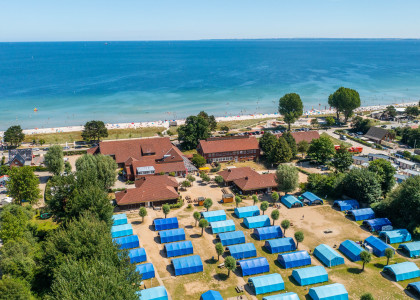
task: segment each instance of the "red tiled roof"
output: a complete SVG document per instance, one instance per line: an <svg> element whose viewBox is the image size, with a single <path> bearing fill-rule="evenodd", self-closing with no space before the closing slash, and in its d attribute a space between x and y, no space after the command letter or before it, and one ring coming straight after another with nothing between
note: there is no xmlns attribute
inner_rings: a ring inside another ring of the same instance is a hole
<svg viewBox="0 0 420 300"><path fill-rule="evenodd" d="M249 167L242 167L238 168L231 168L221 171L217 173L219 175L223 178L225 182L230 182L235 180L241 178L248 176L252 176L256 172Z"/></svg>
<svg viewBox="0 0 420 300"><path fill-rule="evenodd" d="M274 173L264 174L260 174L256 172L255 171L253 175L240 178L233 181L241 190L246 191L256 190L268 188L272 188L277 186L277 184L275 180L276 176Z"/></svg>
<svg viewBox="0 0 420 300"><path fill-rule="evenodd" d="M248 150L259 149L259 143L257 139L253 136L235 136L233 137L213 138L205 140L200 140L199 146L205 154L222 152L239 151Z"/></svg>
<svg viewBox="0 0 420 300"><path fill-rule="evenodd" d="M320 138L319 132L317 131L300 131L298 132L291 132L291 136L292 135L296 142L296 144L304 140L308 142L309 143L311 143L313 139L317 139ZM282 136L282 134L279 134L278 137Z"/></svg>

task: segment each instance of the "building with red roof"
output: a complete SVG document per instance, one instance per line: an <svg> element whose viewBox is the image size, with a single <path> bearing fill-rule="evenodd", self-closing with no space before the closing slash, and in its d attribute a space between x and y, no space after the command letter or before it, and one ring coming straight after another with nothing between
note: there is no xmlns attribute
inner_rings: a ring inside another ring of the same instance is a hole
<svg viewBox="0 0 420 300"><path fill-rule="evenodd" d="M231 168L218 172L217 174L222 177L226 185L230 185L234 188L236 188L243 193L267 192L271 192L272 190L277 188L276 177L275 173L261 174L248 167L243 167L239 168Z"/></svg>

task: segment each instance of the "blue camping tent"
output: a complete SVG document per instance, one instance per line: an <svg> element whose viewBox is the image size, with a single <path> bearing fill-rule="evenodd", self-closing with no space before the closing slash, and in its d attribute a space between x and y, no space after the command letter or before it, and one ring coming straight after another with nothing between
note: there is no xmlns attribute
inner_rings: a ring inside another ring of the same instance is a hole
<svg viewBox="0 0 420 300"><path fill-rule="evenodd" d="M145 264L140 264L136 266L136 271L142 275L142 280L145 280L156 277L155 276L155 271L154 267L152 263L143 263Z"/></svg>
<svg viewBox="0 0 420 300"><path fill-rule="evenodd" d="M401 262L403 263L392 264L394 265L389 265L384 267L383 272L384 272L392 276L395 281L399 281L411 279L420 277L420 270L414 262Z"/></svg>
<svg viewBox="0 0 420 300"><path fill-rule="evenodd" d="M413 282L408 284L407 289L408 291L413 292L418 296L420 296L420 281L416 282Z"/></svg>
<svg viewBox="0 0 420 300"><path fill-rule="evenodd" d="M333 207L339 208L338 209L341 211L355 210L360 208L360 206L357 200L336 200L335 202L334 200Z"/></svg>
<svg viewBox="0 0 420 300"><path fill-rule="evenodd" d="M405 229L397 229L395 230L386 231L382 231L379 233L379 237L383 239L386 242L390 244L400 243L407 242L411 241L411 234Z"/></svg>
<svg viewBox="0 0 420 300"><path fill-rule="evenodd" d="M259 258L255 258L243 260L237 262L237 265L239 265L242 271L242 275L245 276L253 275L268 272L270 271L269 263L265 257L257 257Z"/></svg>
<svg viewBox="0 0 420 300"><path fill-rule="evenodd" d="M310 205L317 204L323 204L323 200L316 195L308 191L304 193L300 196L303 198L303 202L306 204Z"/></svg>
<svg viewBox="0 0 420 300"><path fill-rule="evenodd" d="M363 221L363 226L364 226L370 231L381 231L385 228L382 227L391 226L392 226L392 223L386 218L377 218L375 219L367 220Z"/></svg>
<svg viewBox="0 0 420 300"><path fill-rule="evenodd" d="M191 241L187 240L188 241L182 241L173 243L165 244L165 250L168 258L171 257L193 254L193 246Z"/></svg>
<svg viewBox="0 0 420 300"><path fill-rule="evenodd" d="M218 238L219 238L223 246L245 243L245 237L243 231L232 231L234 232L230 232L222 233L218 234Z"/></svg>
<svg viewBox="0 0 420 300"><path fill-rule="evenodd" d="M412 242L408 243L400 244L398 248L402 250L410 257L415 257L420 256L420 241L415 241L417 242Z"/></svg>
<svg viewBox="0 0 420 300"><path fill-rule="evenodd" d="M365 250L359 245L353 241L349 240L346 240L340 244L339 249L344 255L352 261L360 261L361 259L359 254Z"/></svg>
<svg viewBox="0 0 420 300"><path fill-rule="evenodd" d="M180 241L185 240L185 232L183 228L178 228L176 229L160 231L158 234L160 237L161 244L162 243L166 243Z"/></svg>
<svg viewBox="0 0 420 300"><path fill-rule="evenodd" d="M223 300L222 296L221 295L218 291L210 290L201 295L200 300Z"/></svg>
<svg viewBox="0 0 420 300"><path fill-rule="evenodd" d="M328 280L328 274L324 267L320 266L312 266L314 267L310 267L299 269L297 269L293 270L292 274L293 278L297 281L299 285L303 286L308 285L325 282L329 281Z"/></svg>
<svg viewBox="0 0 420 300"><path fill-rule="evenodd" d="M336 266L339 265L344 264L344 258L336 251L329 246L324 244L319 244L314 250L314 256L316 257L323 263L328 267Z"/></svg>
<svg viewBox="0 0 420 300"><path fill-rule="evenodd" d="M256 228L253 233L258 240L263 240L281 238L283 235L280 226L268 226L266 227Z"/></svg>
<svg viewBox="0 0 420 300"><path fill-rule="evenodd" d="M348 214L353 217L354 220L357 221L361 221L375 218L375 214L373 210L370 208L365 208L361 209L354 209L349 211Z"/></svg>
<svg viewBox="0 0 420 300"><path fill-rule="evenodd" d="M345 300L349 299L348 297L348 293L345 288L344 285L337 283L333 283L335 284L326 285L322 286L314 287L309 290L309 296L314 300Z"/></svg>
<svg viewBox="0 0 420 300"><path fill-rule="evenodd" d="M257 254L255 246L253 243L247 243L243 244L233 245L227 247L230 253L230 255L236 259L242 259L251 257L255 257Z"/></svg>
<svg viewBox="0 0 420 300"><path fill-rule="evenodd" d="M174 268L175 272L175 276L184 275L193 273L202 272L203 270L203 264L199 255L194 255L190 256L172 259L172 264Z"/></svg>
<svg viewBox="0 0 420 300"><path fill-rule="evenodd" d="M311 258L308 252L304 250L300 250L302 251L291 252L282 254L279 254L277 260L280 264L282 267L287 268L285 269L299 267L312 264L311 263Z"/></svg>
<svg viewBox="0 0 420 300"><path fill-rule="evenodd" d="M168 300L168 295L166 290L164 286L156 286L158 287L154 287L142 290L138 292L137 292L140 296L140 300Z"/></svg>
<svg viewBox="0 0 420 300"><path fill-rule="evenodd" d="M245 206L247 207L243 207L235 208L234 211L235 215L239 218L243 218L247 217L256 216L260 215L260 211L258 207L259 206Z"/></svg>
<svg viewBox="0 0 420 300"><path fill-rule="evenodd" d="M179 227L177 218L175 217L172 218L159 219L155 219L154 221L154 225L155 231L159 231L164 230L174 229Z"/></svg>
<svg viewBox="0 0 420 300"><path fill-rule="evenodd" d="M210 222L210 226L212 230L213 234L218 233L228 232L231 231L235 231L235 225L233 220L225 220L227 221L222 221Z"/></svg>
<svg viewBox="0 0 420 300"><path fill-rule="evenodd" d="M224 210L218 210L214 211L202 212L202 216L209 222L222 221L226 220L226 214Z"/></svg>
<svg viewBox="0 0 420 300"><path fill-rule="evenodd" d="M244 219L244 224L246 227L250 229L255 228L267 226L270 226L270 220L268 216L266 215L259 215L261 216L248 217Z"/></svg>
<svg viewBox="0 0 420 300"><path fill-rule="evenodd" d="M263 275L249 278L248 281L249 286L254 288L255 292L256 295L284 290L284 282L280 274L276 273L272 273L274 274Z"/></svg>
<svg viewBox="0 0 420 300"><path fill-rule="evenodd" d="M388 245L378 238L374 236L369 236L371 237L366 238L364 242L367 246L371 247L374 254L379 257L385 256L385 250L388 248L394 249L392 247Z"/></svg>
<svg viewBox="0 0 420 300"><path fill-rule="evenodd" d="M303 205L304 204L295 197L295 196L289 194L281 197L281 201L285 206L289 208L296 207L302 207Z"/></svg>
<svg viewBox="0 0 420 300"><path fill-rule="evenodd" d="M141 263L147 261L147 259L146 252L144 248L134 248L136 249L131 249L128 254L130 259L130 263Z"/></svg>
<svg viewBox="0 0 420 300"><path fill-rule="evenodd" d="M121 213L123 214L116 214L112 216L113 224L114 225L120 225L127 224L128 222L127 217L125 213Z"/></svg>
<svg viewBox="0 0 420 300"><path fill-rule="evenodd" d="M270 253L278 253L292 251L296 250L296 246L294 241L293 238L288 237L282 238L266 241L264 246L268 251Z"/></svg>
<svg viewBox="0 0 420 300"><path fill-rule="evenodd" d="M279 294L268 296L263 297L262 300L299 300L299 298L297 294L293 292L286 292L288 293Z"/></svg>
<svg viewBox="0 0 420 300"><path fill-rule="evenodd" d="M126 236L118 238L114 238L113 241L117 244L119 245L119 249L123 250L126 249L136 248L140 246L139 241L139 239L137 235L128 235L130 236Z"/></svg>
<svg viewBox="0 0 420 300"><path fill-rule="evenodd" d="M116 225L111 227L111 236L114 238L131 235L133 235L133 231L132 226L131 224L125 224L121 225Z"/></svg>

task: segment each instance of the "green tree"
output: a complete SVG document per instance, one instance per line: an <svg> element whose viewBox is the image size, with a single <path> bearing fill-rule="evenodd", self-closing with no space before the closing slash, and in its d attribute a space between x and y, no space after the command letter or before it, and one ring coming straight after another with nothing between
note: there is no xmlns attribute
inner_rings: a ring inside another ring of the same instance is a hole
<svg viewBox="0 0 420 300"><path fill-rule="evenodd" d="M221 126L221 131L228 132L229 131L229 127L225 125L223 126Z"/></svg>
<svg viewBox="0 0 420 300"><path fill-rule="evenodd" d="M329 196L334 197L340 197L342 194L342 182L346 174L340 173L331 173L326 175L316 174L318 173L313 173L308 176L308 181L306 185L306 190L313 192L315 194L321 195L325 195L325 198Z"/></svg>
<svg viewBox="0 0 420 300"><path fill-rule="evenodd" d="M339 120L339 114L341 111L344 115L344 123L347 123L348 119L353 113L356 108L360 107L361 103L360 97L358 92L352 89L341 87L339 89L329 96L328 102L330 106L336 109L337 113L337 120Z"/></svg>
<svg viewBox="0 0 420 300"><path fill-rule="evenodd" d="M5 243L9 241L16 240L19 238L23 237L28 230L28 224L30 217L27 213L25 208L21 206L13 204L5 205L0 214L0 239Z"/></svg>
<svg viewBox="0 0 420 300"><path fill-rule="evenodd" d="M181 185L183 187L188 188L186 187L191 187L191 182L187 180L186 180L182 182Z"/></svg>
<svg viewBox="0 0 420 300"><path fill-rule="evenodd" d="M29 300L33 299L30 289L30 285L26 281L9 276L5 275L0 281L0 299L4 300L8 299L9 300Z"/></svg>
<svg viewBox="0 0 420 300"><path fill-rule="evenodd" d="M298 186L298 171L295 166L283 164L285 165L279 165L276 171L276 180L278 187L278 191L282 191L286 194L295 190Z"/></svg>
<svg viewBox="0 0 420 300"><path fill-rule="evenodd" d="M376 174L366 169L353 169L348 172L344 178L342 182L343 190L344 194L357 200L361 203L366 204L371 204L379 201L382 193L381 190L381 186L377 178Z"/></svg>
<svg viewBox="0 0 420 300"><path fill-rule="evenodd" d="M63 172L64 166L64 162L63 157L64 157L62 148L58 145L53 145L55 146L51 146L45 156L45 164L48 170L55 175L59 175Z"/></svg>
<svg viewBox="0 0 420 300"><path fill-rule="evenodd" d="M267 201L263 201L260 205L260 208L263 213L264 216L266 210L268 209L269 203Z"/></svg>
<svg viewBox="0 0 420 300"><path fill-rule="evenodd" d="M298 248L299 244L299 243L303 242L304 238L304 233L301 231L297 231L297 233L296 231L294 235L296 242L296 248Z"/></svg>
<svg viewBox="0 0 420 300"><path fill-rule="evenodd" d="M351 126L352 126L354 132L361 132L364 134L374 125L373 120L369 119L366 119L359 116L355 116L357 117L353 118Z"/></svg>
<svg viewBox="0 0 420 300"><path fill-rule="evenodd" d="M236 259L234 257L230 256L229 256L227 257L226 258L224 264L228 271L228 277L230 276L230 272L236 270Z"/></svg>
<svg viewBox="0 0 420 300"><path fill-rule="evenodd" d="M275 221L279 219L280 214L278 209L276 209L271 212L271 217L273 221L273 227L275 222Z"/></svg>
<svg viewBox="0 0 420 300"><path fill-rule="evenodd" d="M195 226L197 226L197 222L201 219L201 214L198 212L196 210L193 214L193 216L196 222Z"/></svg>
<svg viewBox="0 0 420 300"><path fill-rule="evenodd" d="M374 300L374 298L371 293L365 293L361 296L360 300Z"/></svg>
<svg viewBox="0 0 420 300"><path fill-rule="evenodd" d="M387 262L386 266L387 265L389 264L389 260L394 257L394 250L392 248L389 248L385 249L385 257L387 258Z"/></svg>
<svg viewBox="0 0 420 300"><path fill-rule="evenodd" d="M42 146L47 142L43 139L41 139L37 142L39 142L40 146Z"/></svg>
<svg viewBox="0 0 420 300"><path fill-rule="evenodd" d="M292 150L291 150L289 145L286 140L282 137L279 137L277 141L276 146L268 152L268 161L272 164L277 165L281 163L288 162L291 160L292 156Z"/></svg>
<svg viewBox="0 0 420 300"><path fill-rule="evenodd" d="M308 151L310 146L308 142L304 140L300 141L297 145L297 151L302 154L302 158Z"/></svg>
<svg viewBox="0 0 420 300"><path fill-rule="evenodd" d="M185 125L182 125L177 129L178 133L178 140L181 142L183 149L190 150L196 148L200 140L204 140L210 137L211 133L208 120L201 116L189 116L186 120Z"/></svg>
<svg viewBox="0 0 420 300"><path fill-rule="evenodd" d="M187 180L191 182L191 183L195 181L196 180L194 176L192 175L187 175Z"/></svg>
<svg viewBox="0 0 420 300"><path fill-rule="evenodd" d="M164 204L162 207L162 210L165 216L165 218L166 218L170 211L170 206L168 204Z"/></svg>
<svg viewBox="0 0 420 300"><path fill-rule="evenodd" d="M222 255L224 252L224 248L222 244L223 243L218 242L217 244L216 242L215 249L218 256L218 260L217 258L218 262L221 254Z"/></svg>
<svg viewBox="0 0 420 300"><path fill-rule="evenodd" d="M253 196L252 194L253 204L254 205L259 201L258 196L254 194Z"/></svg>
<svg viewBox="0 0 420 300"><path fill-rule="evenodd" d="M201 219L199 222L199 226L202 230L201 235L202 236L204 232L204 228L206 228L209 224L207 220L205 219Z"/></svg>
<svg viewBox="0 0 420 300"><path fill-rule="evenodd" d="M206 198L203 204L203 205L206 209L208 211L209 209L213 204L212 200L210 198Z"/></svg>
<svg viewBox="0 0 420 300"><path fill-rule="evenodd" d="M48 182L45 189L45 198L47 206L50 211L58 220L66 218L66 205L75 195L75 191L77 187L76 179L74 175L75 174L71 174L67 176L53 176Z"/></svg>
<svg viewBox="0 0 420 300"><path fill-rule="evenodd" d="M22 129L20 125L10 126L4 133L4 137L3 138L4 142L8 143L9 145L17 147L18 146L22 143L25 137L25 136Z"/></svg>
<svg viewBox="0 0 420 300"><path fill-rule="evenodd" d="M362 269L362 271L364 271L365 265L366 264L370 262L372 258L371 253L370 253L367 251L363 251L360 253L360 257L363 264Z"/></svg>
<svg viewBox="0 0 420 300"><path fill-rule="evenodd" d="M286 219L282 221L281 224L282 229L283 227L284 232L284 236L286 236L286 231L290 226L290 221Z"/></svg>
<svg viewBox="0 0 420 300"><path fill-rule="evenodd" d="M405 111L406 114L413 117L417 117L420 113L420 112L417 106L410 106L406 108Z"/></svg>
<svg viewBox="0 0 420 300"><path fill-rule="evenodd" d="M72 171L72 167L69 161L66 161L64 164L64 171L67 175L71 173Z"/></svg>
<svg viewBox="0 0 420 300"><path fill-rule="evenodd" d="M194 154L192 159L191 160L194 165L198 168L202 167L206 165L206 159L202 156L198 154Z"/></svg>
<svg viewBox="0 0 420 300"><path fill-rule="evenodd" d="M108 131L103 121L93 120L85 123L84 128L81 135L84 140L89 142L91 140L99 142L101 138L106 137L108 137Z"/></svg>
<svg viewBox="0 0 420 300"><path fill-rule="evenodd" d="M322 164L325 163L334 156L335 152L336 153L334 145L330 138L327 136L322 136L318 139L314 139L311 143L308 151L308 155L317 162Z"/></svg>
<svg viewBox="0 0 420 300"><path fill-rule="evenodd" d="M296 141L290 132L285 132L282 136L286 141L291 149L292 157L294 157L296 156L298 151L297 150L297 146Z"/></svg>
<svg viewBox="0 0 420 300"><path fill-rule="evenodd" d="M97 185L103 189L106 190L113 186L115 184L117 177L117 164L111 156L101 155L91 155L87 154L82 156L76 160L76 174L78 181L80 185L86 184L87 185Z"/></svg>
<svg viewBox="0 0 420 300"><path fill-rule="evenodd" d="M9 176L9 180L6 185L8 192L13 199L16 204L22 204L22 201L27 201L32 204L37 203L40 197L39 180L30 166L25 166L21 167L12 167L10 171L8 172Z"/></svg>
<svg viewBox="0 0 420 300"><path fill-rule="evenodd" d="M387 106L385 112L388 116L393 117L395 117L397 115L397 111L395 107L391 105L392 106Z"/></svg>
<svg viewBox="0 0 420 300"><path fill-rule="evenodd" d="M291 124L294 123L303 113L303 105L301 99L299 95L295 93L291 93L284 95L279 101L279 113L284 116L284 120L288 125L288 129L290 132Z"/></svg>
<svg viewBox="0 0 420 300"><path fill-rule="evenodd" d="M277 192L273 191L271 195L271 197L273 201L273 203L277 202L279 199L279 194Z"/></svg>
<svg viewBox="0 0 420 300"><path fill-rule="evenodd" d="M277 138L271 132L267 131L266 131L260 139L259 142L260 147L263 152L268 156L271 151L276 147L277 143Z"/></svg>
<svg viewBox="0 0 420 300"><path fill-rule="evenodd" d="M140 206L139 212L139 216L142 217L142 224L144 221L144 217L148 216L147 215L147 210L143 205L141 208Z"/></svg>
<svg viewBox="0 0 420 300"><path fill-rule="evenodd" d="M352 154L348 151L348 148L343 145L340 145L340 148L336 150L336 153L335 153L331 162L332 166L335 168L336 172L343 172L348 171L353 162Z"/></svg>
<svg viewBox="0 0 420 300"><path fill-rule="evenodd" d="M217 184L221 185L224 181L223 177L218 175L216 176L215 176L214 180Z"/></svg>
<svg viewBox="0 0 420 300"><path fill-rule="evenodd" d="M212 131L215 131L217 126L217 123L215 119L214 115L208 115L206 112L202 111L196 116L201 117L202 117L207 121L209 125L209 129Z"/></svg>
<svg viewBox="0 0 420 300"><path fill-rule="evenodd" d="M326 124L326 125L330 127L334 125L335 125L336 121L335 120L332 116L328 116L325 118Z"/></svg>
<svg viewBox="0 0 420 300"><path fill-rule="evenodd" d="M384 159L375 159L377 160L370 161L369 164L368 170L376 174L379 182L380 182L381 186L382 193L384 196L391 191L395 183L395 179L394 176L396 172L396 169L392 166L391 162Z"/></svg>
<svg viewBox="0 0 420 300"><path fill-rule="evenodd" d="M241 202L242 202L242 198L239 196L235 196L236 207L238 207Z"/></svg>

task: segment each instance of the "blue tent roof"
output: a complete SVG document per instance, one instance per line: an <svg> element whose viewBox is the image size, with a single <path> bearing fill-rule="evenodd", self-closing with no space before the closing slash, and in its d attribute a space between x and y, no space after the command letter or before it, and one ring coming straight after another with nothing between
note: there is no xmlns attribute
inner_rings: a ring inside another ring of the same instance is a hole
<svg viewBox="0 0 420 300"><path fill-rule="evenodd" d="M266 241L264 247L271 253L278 253L296 250L296 246L294 241L293 238L288 237L282 238Z"/></svg>
<svg viewBox="0 0 420 300"><path fill-rule="evenodd" d="M127 224L128 222L127 217L125 213L121 213L123 214L116 214L112 216L113 224L114 225L120 225Z"/></svg>
<svg viewBox="0 0 420 300"><path fill-rule="evenodd" d="M140 299L143 300L166 300L168 299L168 295L166 290L164 286L156 286L158 287L154 287L142 290L137 293L140 294Z"/></svg>
<svg viewBox="0 0 420 300"><path fill-rule="evenodd" d="M142 276L142 280L145 280L156 277L155 276L155 271L154 267L152 263L143 263L145 264L140 264L136 266L136 271L140 273Z"/></svg>
<svg viewBox="0 0 420 300"><path fill-rule="evenodd" d="M233 245L226 247L229 249L230 255L234 257L236 259L242 259L256 256L257 254L255 246L253 243L247 243L243 244Z"/></svg>
<svg viewBox="0 0 420 300"><path fill-rule="evenodd" d="M416 292L420 294L420 281L417 282L409 283L407 287L408 288L414 289Z"/></svg>
<svg viewBox="0 0 420 300"><path fill-rule="evenodd" d="M300 250L302 251L291 252L289 253L279 254L277 260L284 268L293 268L308 265L312 264L311 263L311 258L308 252L304 250Z"/></svg>
<svg viewBox="0 0 420 300"><path fill-rule="evenodd" d="M354 261L360 261L361 259L359 254L365 250L359 245L353 241L349 240L346 240L340 244L339 249L343 254L351 260Z"/></svg>
<svg viewBox="0 0 420 300"><path fill-rule="evenodd" d="M121 237L124 236L133 235L133 231L132 226L131 224L124 224L122 225L115 225L111 227L111 234L113 238Z"/></svg>
<svg viewBox="0 0 420 300"><path fill-rule="evenodd" d="M280 226L268 226L266 227L256 228L253 233L257 238L259 240L273 239L280 238L283 236Z"/></svg>
<svg viewBox="0 0 420 300"><path fill-rule="evenodd" d="M224 210L218 210L214 211L202 212L202 216L209 222L222 221L226 220L226 214Z"/></svg>
<svg viewBox="0 0 420 300"><path fill-rule="evenodd" d="M320 286L312 288L309 290L309 294L313 300L320 300L325 299L325 300L329 299L346 300L348 299L348 293L345 288L344 285L337 283L336 283L328 285Z"/></svg>
<svg viewBox="0 0 420 300"><path fill-rule="evenodd" d="M144 248L134 248L136 249L131 249L128 254L130 259L130 263L138 263L145 262L147 259L146 252Z"/></svg>
<svg viewBox="0 0 420 300"><path fill-rule="evenodd" d="M225 220L227 221L222 221L210 222L210 224L213 234L216 233L220 233L224 232L235 231L235 224L233 220Z"/></svg>
<svg viewBox="0 0 420 300"><path fill-rule="evenodd" d="M126 236L118 238L114 238L113 241L119 245L119 249L123 250L124 249L136 248L139 247L139 239L137 235L128 235L130 236Z"/></svg>
<svg viewBox="0 0 420 300"><path fill-rule="evenodd" d="M375 218L375 214L373 210L370 208L365 208L361 209L354 209L349 211L349 214L356 220L354 221L359 221L371 219Z"/></svg>
<svg viewBox="0 0 420 300"><path fill-rule="evenodd" d="M314 256L316 257L323 263L328 267L336 266L339 265L344 264L344 258L336 251L329 246L324 244L319 244L314 250Z"/></svg>
<svg viewBox="0 0 420 300"><path fill-rule="evenodd" d="M363 225L369 229L371 231L380 231L382 230L384 226L392 226L392 223L386 218L378 218L374 219L368 220L363 221Z"/></svg>
<svg viewBox="0 0 420 300"><path fill-rule="evenodd" d="M261 299L263 300L299 300L299 298L297 294L293 292L288 292L286 293L269 296L266 296Z"/></svg>
<svg viewBox="0 0 420 300"><path fill-rule="evenodd" d="M270 220L268 216L266 215L261 215L259 216L247 217L244 219L244 223L246 227L251 229L260 227L269 226L270 224Z"/></svg>
<svg viewBox="0 0 420 300"><path fill-rule="evenodd" d="M270 271L269 263L265 257L260 257L256 258L242 260L237 263L240 265L242 271L242 275L245 276L253 275L268 272Z"/></svg>
<svg viewBox="0 0 420 300"><path fill-rule="evenodd" d="M420 241L415 241L417 242L412 242L408 243L400 244L398 248L402 249L407 252L407 253L410 257L419 256L420 254Z"/></svg>
<svg viewBox="0 0 420 300"><path fill-rule="evenodd" d="M175 242L178 241L185 240L185 232L183 228L178 228L176 229L160 231L158 234L159 234L161 243Z"/></svg>
<svg viewBox="0 0 420 300"><path fill-rule="evenodd" d="M174 267L176 276L194 273L201 272L203 271L203 264L199 255L194 255L190 256L172 259L172 263Z"/></svg>
<svg viewBox="0 0 420 300"><path fill-rule="evenodd" d="M165 248L166 252L168 258L171 257L193 254L193 246L191 241L187 240L188 241L182 241L173 243L165 244Z"/></svg>
<svg viewBox="0 0 420 300"><path fill-rule="evenodd" d="M364 242L366 244L372 248L373 252L376 256L380 257L385 255L385 250L388 248L394 249L392 247L388 245L378 238L374 236L369 236L371 237L366 238Z"/></svg>
<svg viewBox="0 0 420 300"><path fill-rule="evenodd" d="M177 218L175 217L171 218L159 219L154 219L154 223L155 231L165 230L178 228L179 227Z"/></svg>
<svg viewBox="0 0 420 300"><path fill-rule="evenodd" d="M397 230L383 231L379 232L379 237L383 238L386 242L392 244L397 243L401 243L411 241L411 234L405 229L395 229Z"/></svg>
<svg viewBox="0 0 420 300"><path fill-rule="evenodd" d="M323 200L319 197L311 192L308 191L304 193L300 196L304 198L304 202L308 202L310 206L311 205L315 202L318 202L323 203Z"/></svg>
<svg viewBox="0 0 420 300"><path fill-rule="evenodd" d="M314 267L310 267L299 269L297 269L293 270L292 275L295 280L302 286L313 284L320 283L328 281L328 274L324 267L320 266L312 266Z"/></svg>
<svg viewBox="0 0 420 300"><path fill-rule="evenodd" d="M243 231L234 231L232 232L220 233L218 236L223 246L245 243L245 237Z"/></svg>
<svg viewBox="0 0 420 300"><path fill-rule="evenodd" d="M415 278L420 277L420 270L414 262L401 262L403 263L399 263L391 265L385 266L383 270L385 272L393 275L394 276L396 281L406 280Z"/></svg>
<svg viewBox="0 0 420 300"><path fill-rule="evenodd" d="M359 209L360 206L357 200L337 200L333 202L333 207L337 207L341 210L340 211L354 210Z"/></svg>
<svg viewBox="0 0 420 300"><path fill-rule="evenodd" d="M280 274L276 273L272 273L274 274L263 275L249 278L248 281L249 284L253 285L256 295L284 290L284 282Z"/></svg>
<svg viewBox="0 0 420 300"><path fill-rule="evenodd" d="M235 208L234 211L235 215L239 218L243 218L247 217L260 215L260 211L258 207L259 206L245 206L247 207L243 207Z"/></svg>
<svg viewBox="0 0 420 300"><path fill-rule="evenodd" d="M201 295L200 300L223 300L222 296L221 296L220 292L212 290L209 290Z"/></svg>
<svg viewBox="0 0 420 300"><path fill-rule="evenodd" d="M296 198L295 196L289 194L281 197L281 201L286 207L290 208L298 206L303 206L303 203Z"/></svg>

